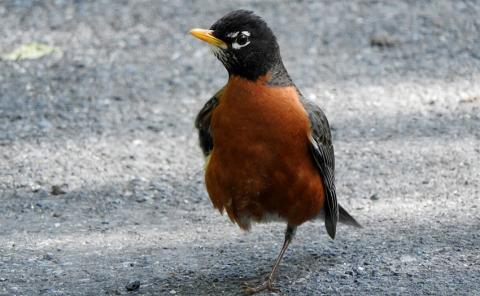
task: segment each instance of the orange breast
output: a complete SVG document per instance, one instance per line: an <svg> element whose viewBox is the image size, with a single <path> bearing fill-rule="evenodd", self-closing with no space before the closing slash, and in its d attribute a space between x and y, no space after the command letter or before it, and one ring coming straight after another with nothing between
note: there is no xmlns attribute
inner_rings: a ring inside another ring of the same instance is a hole
<svg viewBox="0 0 480 296"><path fill-rule="evenodd" d="M265 85L263 80L253 82L237 77L231 77L222 94L219 104L213 111L211 122L211 132L213 137L214 147L206 169L206 187L213 205L221 211L226 210L231 219L244 229L249 229L251 220L260 221L273 217L278 217L294 225L298 225L312 218L319 213L324 203L324 192L322 180L310 154L308 137L310 132L310 122L294 87L274 87Z"/></svg>

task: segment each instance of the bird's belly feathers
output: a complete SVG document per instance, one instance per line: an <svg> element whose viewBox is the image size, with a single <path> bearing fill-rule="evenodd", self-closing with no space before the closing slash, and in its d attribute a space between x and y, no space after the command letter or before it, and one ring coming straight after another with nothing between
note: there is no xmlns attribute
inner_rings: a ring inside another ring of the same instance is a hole
<svg viewBox="0 0 480 296"><path fill-rule="evenodd" d="M308 117L293 88L267 87L261 91L257 89L254 96L243 88L236 91L232 87L226 89L219 105L212 114L211 131L215 144L206 169L206 185L212 204L221 211L226 210L230 218L246 230L250 227L250 220L259 221L282 219L296 226L318 214L323 206L324 198L323 184L309 151L308 137L310 128ZM235 97L229 96L235 92Z"/></svg>

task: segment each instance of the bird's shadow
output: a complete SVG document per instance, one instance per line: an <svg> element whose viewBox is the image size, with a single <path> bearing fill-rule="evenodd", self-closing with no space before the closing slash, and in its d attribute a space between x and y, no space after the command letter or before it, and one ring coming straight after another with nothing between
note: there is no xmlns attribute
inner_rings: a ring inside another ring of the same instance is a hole
<svg viewBox="0 0 480 296"><path fill-rule="evenodd" d="M242 258L234 257L227 251L221 255L214 257L214 259L209 258L206 266L195 273L187 276L179 275L177 283L179 283L175 288L177 293L181 295L244 295L244 288L251 287L261 284L269 274L274 263L275 257L269 257L267 252L258 255L257 259L252 260L252 254L246 254ZM283 260L277 273L274 286L282 292L288 292L292 284L307 277L313 273L326 273L333 266L340 264L341 260L341 255L332 253L330 249L326 249L322 252L316 252L299 248L296 249L292 248L286 255ZM150 289L155 289L155 286L161 285L161 280L157 283L153 283ZM220 269L215 267L220 265Z"/></svg>

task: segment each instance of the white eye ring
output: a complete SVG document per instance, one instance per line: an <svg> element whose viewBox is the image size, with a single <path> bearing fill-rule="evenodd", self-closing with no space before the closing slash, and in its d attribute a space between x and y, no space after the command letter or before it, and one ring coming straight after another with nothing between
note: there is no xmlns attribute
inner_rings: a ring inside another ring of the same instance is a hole
<svg viewBox="0 0 480 296"><path fill-rule="evenodd" d="M239 49L244 47L250 44L250 41L249 41L244 44L240 45L236 42L232 43L232 48L235 49Z"/></svg>
<svg viewBox="0 0 480 296"><path fill-rule="evenodd" d="M232 48L235 49L239 49L246 46L250 44L250 42L248 39L249 35L250 37L250 32L246 31L242 31L240 37L245 37L247 41L243 44L239 44L236 40L232 43ZM229 34L229 37L236 38L239 34L239 32L237 32Z"/></svg>

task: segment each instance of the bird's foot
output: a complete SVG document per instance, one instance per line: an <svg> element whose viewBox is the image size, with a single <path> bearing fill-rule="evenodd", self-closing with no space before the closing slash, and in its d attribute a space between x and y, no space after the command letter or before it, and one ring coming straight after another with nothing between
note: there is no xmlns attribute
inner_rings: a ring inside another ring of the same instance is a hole
<svg viewBox="0 0 480 296"><path fill-rule="evenodd" d="M266 290L268 290L272 292L277 292L279 291L277 288L273 287L273 281L271 278L267 278L261 285L254 287L249 287L248 285L244 288L244 292L246 295L250 295Z"/></svg>

